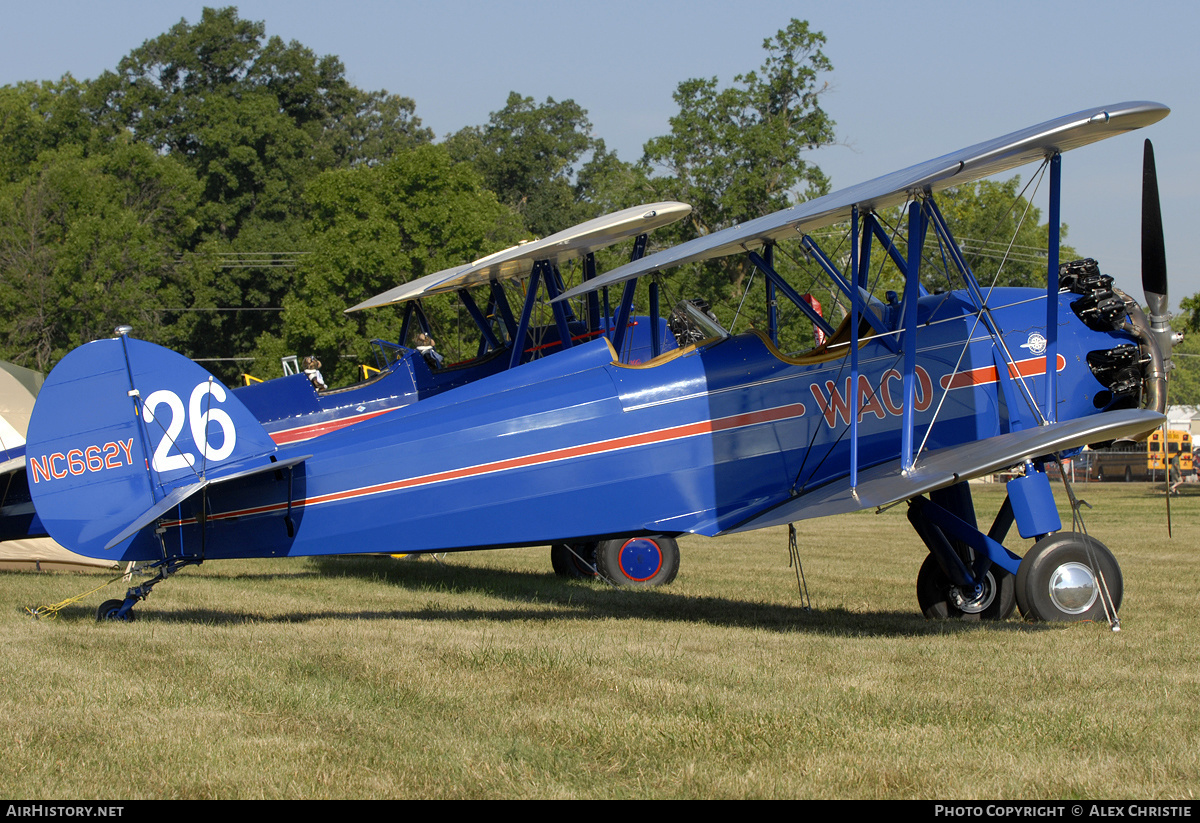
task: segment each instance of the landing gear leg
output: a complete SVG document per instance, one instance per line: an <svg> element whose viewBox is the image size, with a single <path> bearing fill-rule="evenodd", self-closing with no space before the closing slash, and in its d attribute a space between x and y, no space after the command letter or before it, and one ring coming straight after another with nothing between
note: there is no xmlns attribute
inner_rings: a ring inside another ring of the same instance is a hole
<svg viewBox="0 0 1200 823"><path fill-rule="evenodd" d="M985 573L978 592L969 587L955 585L940 567L935 556L930 554L923 563L917 577L917 593L919 606L926 617L932 619L987 620L1003 620L1012 614L1015 604L1013 575L995 565Z"/></svg>
<svg viewBox="0 0 1200 823"><path fill-rule="evenodd" d="M593 541L583 543L568 543L554 544L551 548L551 562L556 575L569 579L592 578L596 576L596 549L598 544Z"/></svg>
<svg viewBox="0 0 1200 823"><path fill-rule="evenodd" d="M920 570L917 579L917 597L922 613L929 619L1003 620L1011 615L1015 607L1013 574L997 561L1017 567L999 543L1007 526L1004 509L987 536L978 531L969 485L964 482L931 493L930 500L915 497L910 503L908 518L930 551Z"/></svg>
<svg viewBox="0 0 1200 823"><path fill-rule="evenodd" d="M103 602L97 611L97 620L102 622L111 620L120 621L131 621L134 617L132 609L135 604L149 596L153 587L186 566L198 565L203 561L198 558L170 558L156 562L149 567L158 569L156 575L149 580L128 590L123 600L114 599Z"/></svg>

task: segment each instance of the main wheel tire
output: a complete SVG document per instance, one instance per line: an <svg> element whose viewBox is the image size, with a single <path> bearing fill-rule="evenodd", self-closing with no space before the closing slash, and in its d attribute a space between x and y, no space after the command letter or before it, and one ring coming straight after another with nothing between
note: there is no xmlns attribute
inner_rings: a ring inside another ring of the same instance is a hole
<svg viewBox="0 0 1200 823"><path fill-rule="evenodd" d="M96 618L98 622L103 622L113 620L129 621L133 619L133 615L132 611L126 613L123 617L119 616L119 612L124 603L124 599L112 599L102 603L97 610Z"/></svg>
<svg viewBox="0 0 1200 823"><path fill-rule="evenodd" d="M1126 466L1124 474L1124 478L1125 482L1132 482L1133 478L1131 467Z"/></svg>
<svg viewBox="0 0 1200 823"><path fill-rule="evenodd" d="M643 537L620 538L601 542L596 548L596 563L599 574L617 586L646 588L667 585L674 580L678 572L680 561L678 545L674 538L660 535Z"/></svg>
<svg viewBox="0 0 1200 823"><path fill-rule="evenodd" d="M1103 580L1114 611L1119 609L1123 595L1123 580L1119 565L1113 555L1103 544L1091 537L1075 533L1061 532L1039 540L1022 560L1016 576L1016 599L1022 615L1029 619L1048 622L1095 621L1106 619L1104 596L1097 571Z"/></svg>
<svg viewBox="0 0 1200 823"><path fill-rule="evenodd" d="M917 597L922 612L928 619L957 619L969 621L986 620L1003 620L1011 616L1015 607L1014 579L1012 574L994 564L985 575L982 593L977 597L969 598L959 590L942 569L934 555L928 554L920 569L917 578Z"/></svg>
<svg viewBox="0 0 1200 823"><path fill-rule="evenodd" d="M594 541L585 543L555 544L551 548L551 561L553 569L558 576L569 579L592 578L596 576L595 563L597 545Z"/></svg>

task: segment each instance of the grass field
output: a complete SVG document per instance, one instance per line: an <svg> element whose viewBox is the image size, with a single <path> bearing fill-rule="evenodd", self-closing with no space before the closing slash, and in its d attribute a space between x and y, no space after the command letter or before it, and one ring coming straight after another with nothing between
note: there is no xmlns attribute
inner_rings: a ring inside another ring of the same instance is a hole
<svg viewBox="0 0 1200 823"><path fill-rule="evenodd" d="M0 660L4 764L0 771L0 796L7 798L483 798L782 797L795 798L1195 798L1200 772L1200 486L1173 500L1175 539L1167 540L1161 486L1117 484L1076 487L1096 509L1086 513L1089 532L1114 549L1126 577L1121 633L1095 623L1064 626L928 622L917 611L914 580L924 552L900 508L800 523L801 554L814 609L801 608L783 529L719 539L684 538L680 577L668 589L634 592L553 577L546 548L452 555L436 560L348 559L217 562L186 571L156 589L133 624L96 624L98 602L124 594L120 582L63 610L57 620L30 620L21 607L59 601L103 582L101 575L0 573L5 650ZM978 486L975 501L983 521L1000 505L1002 487Z"/></svg>

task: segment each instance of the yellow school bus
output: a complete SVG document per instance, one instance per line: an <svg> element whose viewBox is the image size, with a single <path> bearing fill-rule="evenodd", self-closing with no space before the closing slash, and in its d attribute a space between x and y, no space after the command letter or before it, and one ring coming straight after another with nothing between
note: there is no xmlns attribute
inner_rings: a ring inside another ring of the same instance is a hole
<svg viewBox="0 0 1200 823"><path fill-rule="evenodd" d="M1163 429L1157 429L1147 439L1147 469L1151 471L1161 471L1166 469L1171 459L1178 455L1180 473L1187 476L1193 472L1193 461L1191 437L1190 432L1172 429L1166 430L1166 439L1167 449L1164 456L1163 443Z"/></svg>
<svg viewBox="0 0 1200 823"><path fill-rule="evenodd" d="M1152 433L1145 442L1118 441L1103 449L1086 452L1086 460L1088 479L1106 481L1161 481L1166 479L1166 468L1172 458L1178 455L1180 474L1186 477L1194 473L1194 466L1190 431L1169 430L1166 435L1167 449L1164 461L1163 432L1160 428Z"/></svg>

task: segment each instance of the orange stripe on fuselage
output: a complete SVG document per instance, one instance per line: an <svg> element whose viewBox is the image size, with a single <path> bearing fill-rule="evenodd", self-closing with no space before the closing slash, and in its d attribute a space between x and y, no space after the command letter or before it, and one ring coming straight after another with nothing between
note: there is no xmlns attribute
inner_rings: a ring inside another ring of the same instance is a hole
<svg viewBox="0 0 1200 823"><path fill-rule="evenodd" d="M985 366L949 376L942 377L940 381L942 388L947 390L992 384L998 382L998 369L994 366ZM1045 357L1036 357L1014 362L1008 366L1010 376L1015 378L1041 375L1045 373ZM1060 353L1057 357L1057 371L1065 370L1066 360Z"/></svg>
<svg viewBox="0 0 1200 823"><path fill-rule="evenodd" d="M299 442L321 436L376 417L396 409L392 408L338 419L274 432L269 435L277 445Z"/></svg>

